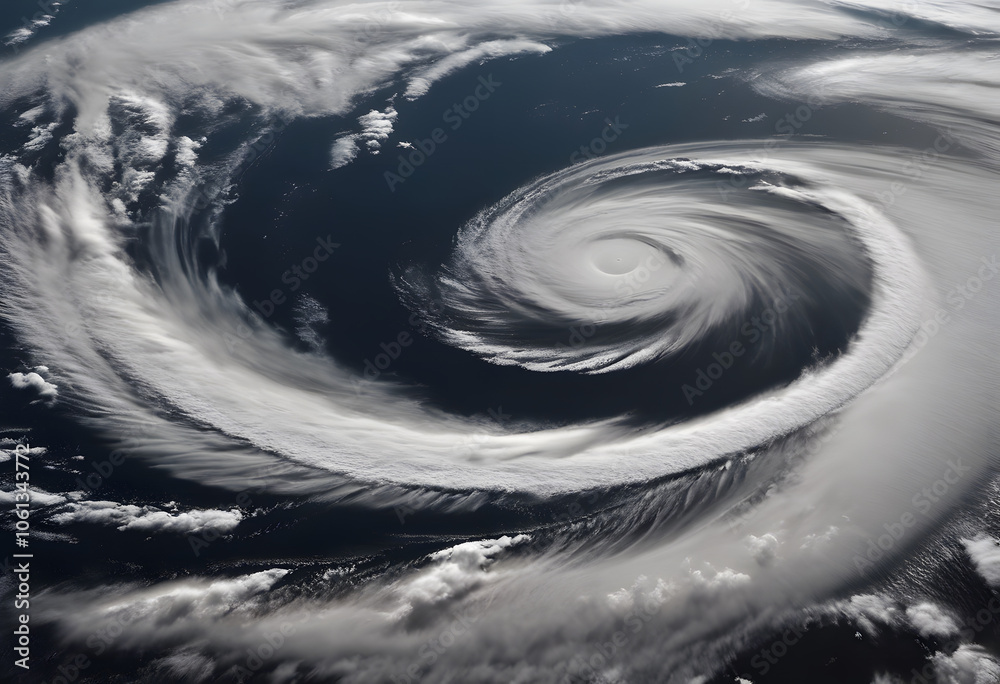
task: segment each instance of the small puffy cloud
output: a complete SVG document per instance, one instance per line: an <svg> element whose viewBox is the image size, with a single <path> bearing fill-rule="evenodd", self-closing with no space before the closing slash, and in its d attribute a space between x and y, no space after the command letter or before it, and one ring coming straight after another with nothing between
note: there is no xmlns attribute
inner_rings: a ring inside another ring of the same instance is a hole
<svg viewBox="0 0 1000 684"><path fill-rule="evenodd" d="M745 543L755 561L762 566L766 566L776 558L779 542L776 536L770 533L766 533L760 537L752 535L747 536Z"/></svg>
<svg viewBox="0 0 1000 684"><path fill-rule="evenodd" d="M846 616L864 632L870 635L876 635L884 627L897 629L910 625L924 638L933 637L944 639L957 636L960 631L957 621L949 612L930 602L923 602L904 608L891 598L882 594L860 594L851 597L848 601L838 601L832 606L833 612Z"/></svg>
<svg viewBox="0 0 1000 684"><path fill-rule="evenodd" d="M330 169L337 169L345 166L355 159L358 153L359 149L357 142L358 135L354 134L349 134L336 139L332 145L330 155Z"/></svg>
<svg viewBox="0 0 1000 684"><path fill-rule="evenodd" d="M393 130L393 125L398 115L394 107L390 106L381 112L373 109L367 114L360 116L358 120L362 127L361 137L365 139L366 146L373 154L377 154L382 142L386 141Z"/></svg>
<svg viewBox="0 0 1000 684"><path fill-rule="evenodd" d="M38 366L32 372L24 373L18 372L9 374L8 378L14 388L33 392L37 395L37 399L33 400L31 404L42 403L50 407L56 402L58 395L58 386L47 381L40 373L45 373L48 369L44 366Z"/></svg>
<svg viewBox="0 0 1000 684"><path fill-rule="evenodd" d="M972 540L962 540L966 550L978 572L992 587L1000 586L1000 546L994 538L985 535L981 535Z"/></svg>
<svg viewBox="0 0 1000 684"><path fill-rule="evenodd" d="M959 633L958 625L952 617L934 604L925 602L907 608L906 617L924 638L931 637L946 638Z"/></svg>
<svg viewBox="0 0 1000 684"><path fill-rule="evenodd" d="M902 617L902 613L893 600L884 595L870 594L853 595L848 602L838 602L838 610L853 621L863 630L870 635L877 634L882 626L895 626L899 624Z"/></svg>
<svg viewBox="0 0 1000 684"><path fill-rule="evenodd" d="M938 682L945 684L994 684L1000 681L1000 664L997 660L978 645L962 645L953 653L949 655L941 653L937 654L932 657Z"/></svg>
<svg viewBox="0 0 1000 684"><path fill-rule="evenodd" d="M416 576L404 585L398 594L403 604L399 615L406 615L415 610L425 615L432 606L443 605L478 587L486 580L489 567L500 553L511 547L530 540L529 535L519 535L512 537L506 535L498 539L467 542L428 555L433 564L419 571Z"/></svg>
<svg viewBox="0 0 1000 684"><path fill-rule="evenodd" d="M839 527L831 525L822 533L810 533L803 538L802 549L806 549L820 547L830 542L839 532Z"/></svg>
<svg viewBox="0 0 1000 684"><path fill-rule="evenodd" d="M428 556L431 560L440 561L445 561L457 564L466 569L480 568L489 563L493 557L506 549L524 542L530 540L530 536L522 534L514 537L504 536L495 540L474 541L461 544L433 553Z"/></svg>
<svg viewBox="0 0 1000 684"><path fill-rule="evenodd" d="M25 25L7 34L4 38L4 44L8 46L18 45L24 42L30 38L41 28L49 25L54 18L54 14L43 14L40 16L36 15L32 20L25 20ZM54 8L58 10L59 3L49 3Z"/></svg>
<svg viewBox="0 0 1000 684"><path fill-rule="evenodd" d="M244 516L238 509L227 511L209 509L205 510L197 509L182 513L173 514L151 506L143 506L125 505L109 501L84 501L68 504L65 509L50 518L57 524L91 523L116 527L119 531L138 531L150 533L196 534L210 529L224 534L235 529Z"/></svg>
<svg viewBox="0 0 1000 684"><path fill-rule="evenodd" d="M885 673L880 673L875 676L871 683L872 684L902 684L902 680Z"/></svg>
<svg viewBox="0 0 1000 684"><path fill-rule="evenodd" d="M742 573L727 567L719 570L706 563L706 570L690 570L690 577L694 585L704 589L713 590L726 589L748 584L752 578L747 574Z"/></svg>
<svg viewBox="0 0 1000 684"><path fill-rule="evenodd" d="M666 582L658 577L655 582L651 580L644 575L640 575L629 589L623 588L608 595L608 601L610 606L623 613L632 610L636 607L644 608L652 604L661 605L672 597L676 592L676 585Z"/></svg>

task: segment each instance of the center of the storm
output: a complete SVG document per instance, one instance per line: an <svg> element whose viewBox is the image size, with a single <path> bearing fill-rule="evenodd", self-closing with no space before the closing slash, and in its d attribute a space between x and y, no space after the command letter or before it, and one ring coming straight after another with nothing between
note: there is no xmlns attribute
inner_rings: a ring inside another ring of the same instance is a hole
<svg viewBox="0 0 1000 684"><path fill-rule="evenodd" d="M623 275L634 271L649 257L656 254L656 249L647 243L638 240L627 238L616 238L597 241L591 244L588 250L588 256L590 261L596 269L605 274L612 275Z"/></svg>

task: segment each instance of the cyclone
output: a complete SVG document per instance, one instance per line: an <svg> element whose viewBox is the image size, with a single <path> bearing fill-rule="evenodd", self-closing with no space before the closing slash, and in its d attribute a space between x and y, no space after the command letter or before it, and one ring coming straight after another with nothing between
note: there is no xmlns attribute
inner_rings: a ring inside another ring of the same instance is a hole
<svg viewBox="0 0 1000 684"><path fill-rule="evenodd" d="M996 9L989 3L784 2L779 0L507 3L176 0L100 17L75 4L10 32L0 67L0 303L5 383L3 453L29 441L40 470L31 519L56 554L80 553L79 571L44 570L35 614L46 648L87 654L105 681L674 682L910 681L909 666L945 681L989 682L1000 670L989 598L998 586L996 273L999 153ZM15 482L4 480L0 499L15 501Z"/></svg>

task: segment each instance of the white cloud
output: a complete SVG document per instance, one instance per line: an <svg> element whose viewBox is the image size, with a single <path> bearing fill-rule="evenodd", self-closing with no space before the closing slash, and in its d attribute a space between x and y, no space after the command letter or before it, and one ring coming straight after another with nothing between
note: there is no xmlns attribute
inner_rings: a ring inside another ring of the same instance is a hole
<svg viewBox="0 0 1000 684"><path fill-rule="evenodd" d="M298 299L293 309L293 317L296 324L296 334L299 339L306 344L315 352L321 352L325 342L319 332L324 324L330 323L327 309L311 296L305 295Z"/></svg>
<svg viewBox="0 0 1000 684"><path fill-rule="evenodd" d="M623 588L608 595L610 605L622 612L630 611L636 607L647 607L652 601L659 605L663 603L676 593L677 589L675 585L666 582L660 577L654 582L642 574L636 580L630 589Z"/></svg>
<svg viewBox="0 0 1000 684"><path fill-rule="evenodd" d="M109 501L83 501L68 504L65 510L54 515L51 520L58 524L68 524L87 523L114 526L121 531L142 531L152 533L171 533L186 534L199 533L210 529L222 533L228 533L235 529L244 516L237 508L229 511L195 509L184 513L172 514L151 506L143 506L125 505Z"/></svg>
<svg viewBox="0 0 1000 684"><path fill-rule="evenodd" d="M906 611L907 618L923 637L935 637L944 638L957 634L959 630L955 620L940 608L934 604L927 602L908 607Z"/></svg>
<svg viewBox="0 0 1000 684"><path fill-rule="evenodd" d="M1000 586L1000 546L992 537L981 535L972 540L962 540L967 552L980 575L992 586Z"/></svg>
<svg viewBox="0 0 1000 684"><path fill-rule="evenodd" d="M531 539L528 535L519 535L512 537L506 535L498 539L468 542L433 553L427 557L435 563L422 570L400 590L400 597L404 602L402 613L407 613L411 609L434 605L456 597L476 587L485 580L487 570L501 552Z"/></svg>
<svg viewBox="0 0 1000 684"><path fill-rule="evenodd" d="M30 140L24 144L24 150L35 151L41 150L53 139L53 133L57 128L60 122L56 121L45 125L33 127Z"/></svg>
<svg viewBox="0 0 1000 684"><path fill-rule="evenodd" d="M840 602L836 603L838 611L852 619L860 628L870 635L877 634L880 630L880 626L895 626L901 623L902 613L894 601L886 596L874 594L853 595L848 602Z"/></svg>
<svg viewBox="0 0 1000 684"><path fill-rule="evenodd" d="M815 547L820 548L831 541L839 532L839 528L835 525L831 525L822 533L812 533L808 534L803 538L803 542L800 548L805 549Z"/></svg>
<svg viewBox="0 0 1000 684"><path fill-rule="evenodd" d="M330 158L330 168L335 169L340 168L348 164L356 158L359 150L357 143L357 134L349 134L341 137L334 141L331 147Z"/></svg>
<svg viewBox="0 0 1000 684"><path fill-rule="evenodd" d="M960 631L958 623L953 615L935 604L926 601L917 603L905 608L892 598L883 594L858 594L845 601L837 601L827 606L827 612L836 616L846 616L865 633L874 637L884 628L899 629L911 626L919 632L924 638L933 637L944 639L958 636Z"/></svg>
<svg viewBox="0 0 1000 684"><path fill-rule="evenodd" d="M943 684L996 684L1000 679L1000 664L997 660L978 645L963 645L950 655L940 653L932 656L938 683Z"/></svg>
<svg viewBox="0 0 1000 684"><path fill-rule="evenodd" d="M776 536L770 533L766 533L759 537L752 535L747 536L745 543L749 550L751 555L759 565L763 566L772 562L777 556L777 551L779 546L779 542Z"/></svg>
<svg viewBox="0 0 1000 684"><path fill-rule="evenodd" d="M376 154L384 141L386 141L393 130L393 124L399 114L391 105L381 112L373 109L367 114L360 116L358 120L362 127L361 137L365 139L365 144L372 153Z"/></svg>
<svg viewBox="0 0 1000 684"><path fill-rule="evenodd" d="M439 60L432 66L422 71L411 80L406 92L406 98L414 99L426 94L434 82L474 62L505 56L526 53L542 54L552 51L550 47L538 41L515 39L489 41L466 50L455 52Z"/></svg>
<svg viewBox="0 0 1000 684"><path fill-rule="evenodd" d="M221 616L234 609L245 608L250 598L270 590L275 583L290 571L282 569L272 569L234 578L218 580L210 583L203 580L184 580L156 586L151 589L131 592L115 599L113 603L97 607L97 612L107 615L117 612L133 613L148 616L162 615L171 609L182 610L193 617Z"/></svg>
<svg viewBox="0 0 1000 684"><path fill-rule="evenodd" d="M730 568L724 568L721 570L716 570L706 563L708 568L707 572L696 570L691 571L690 575L696 586L714 590L721 588L730 588L747 584L751 581L751 577L747 574L736 571Z"/></svg>
<svg viewBox="0 0 1000 684"><path fill-rule="evenodd" d="M29 389L34 391L38 395L38 399L33 400L31 403L43 403L50 406L56 402L58 395L58 386L47 381L39 372L46 372L47 368L43 366L37 366L34 371L26 373L17 372L9 374L8 378L15 389Z"/></svg>
<svg viewBox="0 0 1000 684"><path fill-rule="evenodd" d="M36 33L38 29L49 25L54 18L54 14L45 14L29 20L25 19L25 25L9 33L5 37L5 45L9 46L23 43ZM60 3L49 3L50 7L57 13Z"/></svg>
<svg viewBox="0 0 1000 684"><path fill-rule="evenodd" d="M900 684L901 680L888 674L884 673L880 673L875 676L871 683L872 684Z"/></svg>
<svg viewBox="0 0 1000 684"><path fill-rule="evenodd" d="M21 27L6 35L5 45L9 46L18 44L23 42L33 35L33 31L26 27Z"/></svg>

